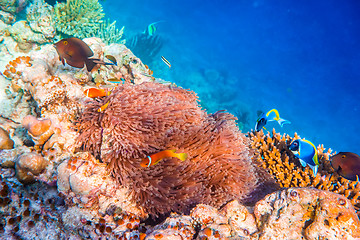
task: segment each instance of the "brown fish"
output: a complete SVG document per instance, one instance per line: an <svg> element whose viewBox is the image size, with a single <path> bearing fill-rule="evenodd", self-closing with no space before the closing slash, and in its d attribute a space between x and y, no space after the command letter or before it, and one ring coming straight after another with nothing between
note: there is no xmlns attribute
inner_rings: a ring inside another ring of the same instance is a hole
<svg viewBox="0 0 360 240"><path fill-rule="evenodd" d="M339 153L331 157L330 161L331 165L336 172L343 177L349 180L354 181L359 180L360 170L360 156L354 153L350 152L339 152Z"/></svg>
<svg viewBox="0 0 360 240"><path fill-rule="evenodd" d="M65 65L65 60L68 65L78 68L83 68L85 64L87 69L89 72L93 69L96 64L111 65L115 65L112 63L107 63L99 59L93 58L89 58L94 55L92 50L90 48L85 42L78 38L73 37L71 38L63 39L58 42L54 44L54 46L59 56L60 61Z"/></svg>

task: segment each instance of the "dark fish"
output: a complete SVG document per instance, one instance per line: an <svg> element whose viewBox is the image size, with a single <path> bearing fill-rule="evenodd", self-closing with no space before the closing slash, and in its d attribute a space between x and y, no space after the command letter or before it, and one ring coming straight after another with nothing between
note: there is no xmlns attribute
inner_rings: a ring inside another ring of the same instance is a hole
<svg viewBox="0 0 360 240"><path fill-rule="evenodd" d="M339 153L331 157L330 160L331 165L336 172L343 177L349 180L354 181L359 181L360 169L360 156L354 153L350 152L339 152Z"/></svg>
<svg viewBox="0 0 360 240"><path fill-rule="evenodd" d="M54 46L59 56L60 61L65 65L65 60L68 65L78 68L83 68L85 64L87 69L89 72L94 68L96 64L109 65L114 65L114 63L107 63L99 59L93 58L89 58L94 55L92 51L88 45L79 38L72 37L72 38L63 39L58 42L54 44Z"/></svg>

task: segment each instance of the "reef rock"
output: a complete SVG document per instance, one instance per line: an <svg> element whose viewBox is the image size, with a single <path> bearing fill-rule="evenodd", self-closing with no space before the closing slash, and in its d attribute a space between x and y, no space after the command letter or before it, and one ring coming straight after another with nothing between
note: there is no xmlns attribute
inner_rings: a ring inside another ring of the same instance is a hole
<svg viewBox="0 0 360 240"><path fill-rule="evenodd" d="M360 238L360 222L350 201L343 196L331 192L318 190L313 188L291 188L275 192L266 196L263 200L259 201L255 206L254 212L259 229L259 240L270 239L284 239L288 240L295 239L326 239L330 240L347 239L356 239Z"/></svg>

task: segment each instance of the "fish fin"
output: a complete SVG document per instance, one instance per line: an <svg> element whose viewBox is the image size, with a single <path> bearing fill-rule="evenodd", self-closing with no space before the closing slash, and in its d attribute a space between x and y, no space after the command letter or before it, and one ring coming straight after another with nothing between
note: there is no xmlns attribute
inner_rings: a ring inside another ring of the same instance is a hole
<svg viewBox="0 0 360 240"><path fill-rule="evenodd" d="M93 61L95 60L93 59L87 59L86 61L85 59L85 64L88 72L92 72L90 71L95 67L97 63Z"/></svg>
<svg viewBox="0 0 360 240"><path fill-rule="evenodd" d="M283 126L283 124L291 124L291 122L282 118L278 119L277 121L282 128Z"/></svg>
<svg viewBox="0 0 360 240"><path fill-rule="evenodd" d="M182 161L185 161L187 159L188 155L187 153L178 153L177 157Z"/></svg>
<svg viewBox="0 0 360 240"><path fill-rule="evenodd" d="M303 160L299 158L299 160L302 166L305 167L306 167L307 163Z"/></svg>

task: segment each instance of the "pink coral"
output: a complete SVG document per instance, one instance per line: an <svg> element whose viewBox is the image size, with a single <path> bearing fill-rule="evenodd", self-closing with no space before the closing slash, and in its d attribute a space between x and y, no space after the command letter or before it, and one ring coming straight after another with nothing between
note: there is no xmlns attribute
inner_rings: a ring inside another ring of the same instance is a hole
<svg viewBox="0 0 360 240"><path fill-rule="evenodd" d="M122 184L130 188L134 200L150 214L161 214L173 211L185 211L198 203L207 203L218 207L230 200L235 199L243 200L253 194L255 190L266 177L259 177L259 170L252 162L253 153L248 148L248 140L238 129L235 123L235 117L222 111L209 115L198 106L197 98L194 93L177 87L156 83L143 83L138 85L126 84L118 86L110 96L98 101L90 101L80 118L77 127L81 134L79 140L83 145L84 149L90 151L107 164L114 177ZM149 155L166 149L176 149L180 152L188 153L189 157L185 162L180 162L174 158L165 159L156 165L149 168L140 167L141 159ZM98 112L97 109L109 101L108 107L102 112Z"/></svg>

